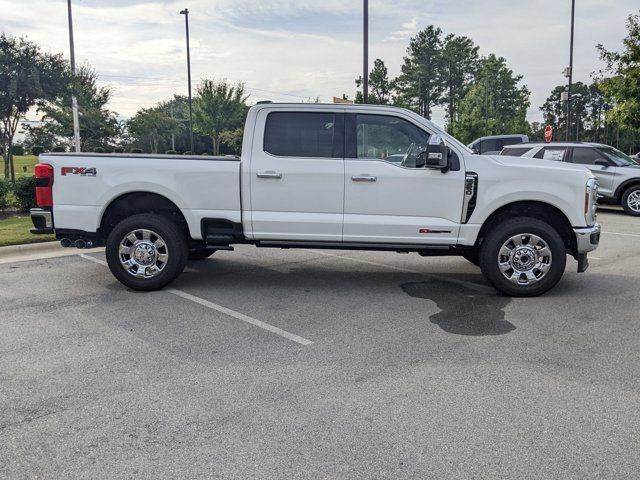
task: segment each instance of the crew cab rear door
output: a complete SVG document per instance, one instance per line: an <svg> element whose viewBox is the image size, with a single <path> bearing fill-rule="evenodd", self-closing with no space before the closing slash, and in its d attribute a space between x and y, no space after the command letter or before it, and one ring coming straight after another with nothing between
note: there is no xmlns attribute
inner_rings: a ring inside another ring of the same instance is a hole
<svg viewBox="0 0 640 480"><path fill-rule="evenodd" d="M346 113L345 181L344 242L354 242L406 244L453 244L457 242L463 205L465 173L459 158L454 154L457 165L446 173L426 168L424 157L418 154L425 151L431 133L400 114L371 110L371 113ZM398 156L403 159L399 162L395 161Z"/></svg>
<svg viewBox="0 0 640 480"><path fill-rule="evenodd" d="M298 107L278 107L262 109L257 114L252 147L250 170L250 212L254 240L321 241L342 242L342 232L344 193L344 118L343 109L331 107L316 107L312 108Z"/></svg>

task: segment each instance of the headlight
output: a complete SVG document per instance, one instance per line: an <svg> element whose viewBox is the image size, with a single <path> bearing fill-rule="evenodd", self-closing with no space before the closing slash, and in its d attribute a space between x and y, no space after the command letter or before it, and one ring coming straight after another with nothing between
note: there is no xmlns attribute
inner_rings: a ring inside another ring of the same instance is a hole
<svg viewBox="0 0 640 480"><path fill-rule="evenodd" d="M591 178L586 183L584 211L586 224L589 226L596 224L597 212L597 204L596 206L598 191L598 184L595 178Z"/></svg>

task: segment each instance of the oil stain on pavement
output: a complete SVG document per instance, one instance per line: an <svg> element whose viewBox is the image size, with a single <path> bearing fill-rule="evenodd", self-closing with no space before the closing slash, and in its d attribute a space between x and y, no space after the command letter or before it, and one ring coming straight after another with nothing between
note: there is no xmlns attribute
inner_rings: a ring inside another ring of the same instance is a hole
<svg viewBox="0 0 640 480"><path fill-rule="evenodd" d="M484 294L460 285L434 280L435 281L414 282L400 285L404 292L413 297L432 300L441 311L428 317L430 321L449 333L472 336L502 335L510 332L515 329L514 325L505 319L504 309L511 300L507 297L496 294Z"/></svg>

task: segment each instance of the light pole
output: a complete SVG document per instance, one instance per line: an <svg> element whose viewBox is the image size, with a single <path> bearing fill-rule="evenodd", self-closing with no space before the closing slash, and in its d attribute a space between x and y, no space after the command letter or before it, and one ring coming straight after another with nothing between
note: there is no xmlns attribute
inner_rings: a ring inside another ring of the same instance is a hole
<svg viewBox="0 0 640 480"><path fill-rule="evenodd" d="M571 122L571 96L573 61L574 31L575 9L575 0L572 0L571 13L571 22L570 45L570 59L568 71L567 105L567 120L566 137L566 141L569 141L570 136Z"/></svg>
<svg viewBox="0 0 640 480"><path fill-rule="evenodd" d="M79 123L77 98L74 91L72 91L72 110L73 122L74 136L75 152L81 152ZM72 9L71 0L67 0L68 8L69 39L70 41L70 61L72 74L75 80L76 69L75 64L74 39L73 32Z"/></svg>
<svg viewBox="0 0 640 480"><path fill-rule="evenodd" d="M180 12L181 15L185 15L186 39L187 53L188 81L188 90L189 112L190 145L191 153L194 154L193 124L192 115L192 99L191 80L190 57L189 34L189 24L188 20L189 10L186 8Z"/></svg>
<svg viewBox="0 0 640 480"><path fill-rule="evenodd" d="M368 103L368 37L368 0L363 0L363 68L363 103L366 104Z"/></svg>

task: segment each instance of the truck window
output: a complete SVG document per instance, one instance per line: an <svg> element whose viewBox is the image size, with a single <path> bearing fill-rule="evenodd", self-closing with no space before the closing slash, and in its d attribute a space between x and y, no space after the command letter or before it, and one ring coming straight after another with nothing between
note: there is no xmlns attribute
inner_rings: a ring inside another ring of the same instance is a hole
<svg viewBox="0 0 640 480"><path fill-rule="evenodd" d="M268 114L266 121L263 147L264 151L273 155L287 157L333 158L336 117L336 113L296 112L273 112Z"/></svg>
<svg viewBox="0 0 640 480"><path fill-rule="evenodd" d="M531 150L531 147L506 147L501 151L500 155L507 156L517 156L519 157Z"/></svg>
<svg viewBox="0 0 640 480"><path fill-rule="evenodd" d="M357 158L379 159L397 163L398 156L402 156L402 166L409 168L424 168L426 155L422 154L428 149L429 134L406 120L391 116L362 114L357 116L356 122L357 130Z"/></svg>
<svg viewBox="0 0 640 480"><path fill-rule="evenodd" d="M502 148L502 146L498 139L490 139L482 140L480 144L480 153L482 154L488 152L500 151Z"/></svg>
<svg viewBox="0 0 640 480"><path fill-rule="evenodd" d="M513 145L523 143L523 139L520 137L506 137L508 138L501 139L501 146L504 147L509 145Z"/></svg>

